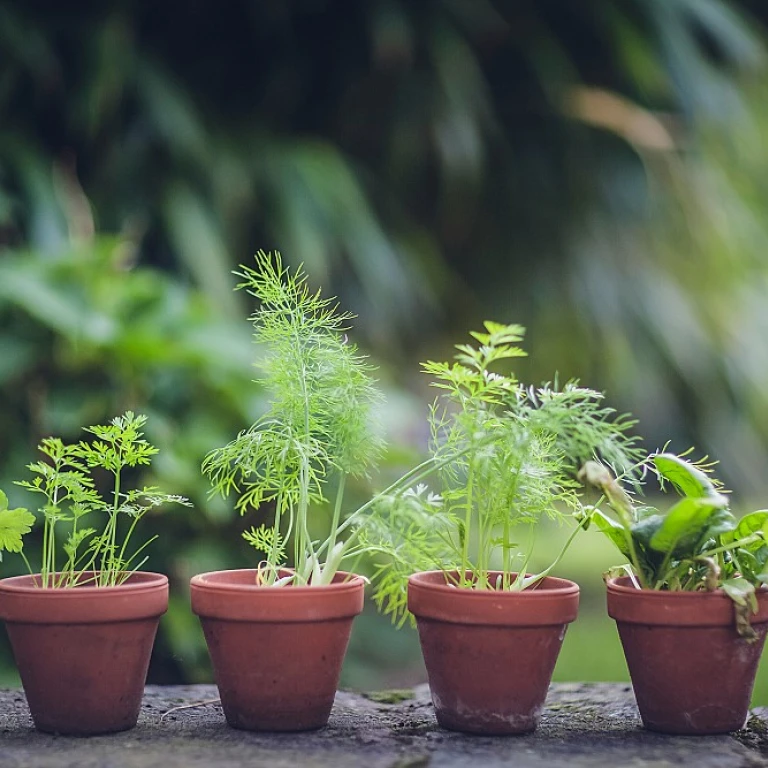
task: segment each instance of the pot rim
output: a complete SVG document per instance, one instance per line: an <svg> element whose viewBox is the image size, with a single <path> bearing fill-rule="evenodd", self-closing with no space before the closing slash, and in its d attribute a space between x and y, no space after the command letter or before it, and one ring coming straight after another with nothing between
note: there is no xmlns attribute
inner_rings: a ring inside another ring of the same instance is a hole
<svg viewBox="0 0 768 768"><path fill-rule="evenodd" d="M698 591L636 589L628 576L606 579L606 593L608 614L618 622L663 626L735 626L734 603L722 589L710 592ZM750 615L750 624L768 622L768 588L762 587L755 591L758 602L758 613Z"/></svg>
<svg viewBox="0 0 768 768"><path fill-rule="evenodd" d="M116 586L98 587L94 586L45 588L34 586L33 580L38 574L10 577L0 580L0 620L20 624L99 624L159 618L167 610L169 594L168 576L159 573L137 571L133 573L125 583Z"/></svg>
<svg viewBox="0 0 768 768"><path fill-rule="evenodd" d="M254 584L257 568L214 571L196 575L190 581L191 611L201 618L233 622L272 623L304 623L352 618L363 610L365 580L360 575L338 572L335 577L337 581L328 585L275 587Z"/></svg>
<svg viewBox="0 0 768 768"><path fill-rule="evenodd" d="M533 586L524 590L504 591L493 589L482 590L458 587L447 583L436 583L433 579L449 574L458 574L457 570L444 571L439 570L417 572L411 575L408 580L410 586L451 595L476 596L472 599L505 599L526 595L526 599L544 599L579 594L580 589L578 584L571 580L559 577L545 576ZM489 571L489 575L495 577L502 574L502 571ZM546 588L540 588L546 583ZM515 577L517 573L510 574Z"/></svg>
<svg viewBox="0 0 768 768"><path fill-rule="evenodd" d="M348 590L354 591L365 585L365 579L360 575L338 570L334 578L342 577L341 580L324 585L307 585L278 587L246 583L212 580L211 577L222 577L249 574L255 575L259 569L251 568L242 568L211 571L195 575L190 579L190 585L198 589L211 590L219 592L230 592L238 594L252 592L256 592L260 594L284 594L284 590L290 590L290 594L307 596L318 594L322 591L331 591L336 592ZM280 569L288 572L292 569ZM348 576L352 578L347 579L343 578Z"/></svg>
<svg viewBox="0 0 768 768"><path fill-rule="evenodd" d="M543 577L538 587L519 591L479 590L455 587L444 583L444 570L420 572L412 575L408 582L408 608L418 620L430 620L453 624L506 627L527 627L562 626L575 620L578 612L579 586L575 582L557 577ZM498 575L499 571L492 571L491 575Z"/></svg>
<svg viewBox="0 0 768 768"><path fill-rule="evenodd" d="M35 585L34 580L40 578L40 573L19 575L0 579L0 593L16 594L25 596L44 597L60 599L75 599L108 594L118 592L122 594L129 593L133 594L165 587L168 583L168 577L164 574L146 571L136 571L131 573L126 581L118 585L110 586L43 587ZM96 572L90 571L85 573L91 574Z"/></svg>

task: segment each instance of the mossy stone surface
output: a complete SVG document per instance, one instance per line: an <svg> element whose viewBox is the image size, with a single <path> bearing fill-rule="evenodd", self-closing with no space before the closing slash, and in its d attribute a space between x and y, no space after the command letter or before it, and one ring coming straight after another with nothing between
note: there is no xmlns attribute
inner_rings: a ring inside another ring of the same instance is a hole
<svg viewBox="0 0 768 768"><path fill-rule="evenodd" d="M597 768L630 765L634 767L684 765L749 768L768 765L768 712L756 710L744 731L731 736L678 737L655 734L642 729L630 687L623 684L553 684L539 729L531 735L503 737L475 737L445 731L437 726L426 686L390 694L363 695L339 692L328 728L305 734L271 734L236 731L225 724L214 686L147 687L138 728L118 734L85 738L51 736L34 731L22 691L0 691L0 764L5 768L99 768L103 767L128 768L183 768L259 766L278 768L300 765L310 768L343 768L364 765L368 768L448 768L472 765L534 768L564 765Z"/></svg>

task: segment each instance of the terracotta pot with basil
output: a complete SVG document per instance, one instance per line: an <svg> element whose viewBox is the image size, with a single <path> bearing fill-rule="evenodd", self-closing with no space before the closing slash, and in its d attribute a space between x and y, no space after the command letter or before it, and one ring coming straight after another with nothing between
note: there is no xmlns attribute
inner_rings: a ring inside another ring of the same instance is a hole
<svg viewBox="0 0 768 768"><path fill-rule="evenodd" d="M526 733L537 726L566 629L577 615L579 591L577 584L550 576L560 557L540 573L526 573L537 528L547 517L567 523L569 510L582 508L576 474L582 458L601 454L620 467L636 462L636 450L626 433L630 421L610 418L599 393L576 385L525 387L507 370L509 360L521 356L522 327L486 322L484 332L472 333L477 345L459 344L455 362L423 364L443 394L430 410L431 455L427 463L435 476L431 489L421 482L379 501L366 524L366 540L386 556L375 576L377 602L401 622L411 613L418 629L437 720L442 727L473 733L498 734ZM563 553L581 528L574 524Z"/></svg>
<svg viewBox="0 0 768 768"><path fill-rule="evenodd" d="M20 554L31 574L0 579L0 616L6 628L35 726L45 732L78 735L106 733L132 728L137 722L155 634L161 616L168 606L168 581L165 576L138 570L146 560L145 549L149 541L137 547L132 539L137 523L149 510L170 502L188 504L184 498L161 493L155 488L126 489L124 470L148 464L156 449L143 439L141 429L147 418L128 412L106 424L85 429L96 439L68 445L58 438L45 438L39 446L43 459L29 466L34 480L17 483L33 495L42 497L43 540L41 570L34 574L23 550L23 538L35 524L36 516L23 507L10 508L6 494L0 490L0 548ZM111 476L111 492L102 497L91 473Z"/></svg>
<svg viewBox="0 0 768 768"><path fill-rule="evenodd" d="M730 512L720 484L711 475L709 465L701 465L669 453L651 454L642 466L648 475L657 477L663 490L674 489L681 498L665 511L637 503L605 467L593 462L585 465L581 477L602 491L602 497L584 520L585 525L593 523L612 540L630 562L608 576L607 583L608 613L616 620L643 724L649 729L674 734L719 734L741 729L747 719L757 668L768 630L768 590L761 585L768 580L768 511L753 512L737 520ZM602 512L603 505L614 514Z"/></svg>

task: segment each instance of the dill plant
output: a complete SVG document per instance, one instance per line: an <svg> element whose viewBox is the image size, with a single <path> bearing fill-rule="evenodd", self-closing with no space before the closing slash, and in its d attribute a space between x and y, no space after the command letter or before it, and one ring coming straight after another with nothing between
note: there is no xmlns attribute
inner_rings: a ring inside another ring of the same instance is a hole
<svg viewBox="0 0 768 768"><path fill-rule="evenodd" d="M269 502L274 504L274 521L245 532L243 537L265 556L259 570L262 584L330 584L343 558L352 554L347 541L338 541L347 478L363 476L379 461L383 443L371 426L372 410L381 397L371 377L372 368L347 336L347 324L353 316L339 311L335 301L310 291L302 268L292 272L283 267L281 255L258 252L255 268L241 267L239 284L260 302L252 317L255 340L266 352L259 364L263 375L259 380L269 395L270 409L226 446L210 452L201 467L212 483L212 490L222 494L237 493L236 507L241 513ZM333 492L333 513L327 538L322 542L312 540L309 516L315 506L325 503L329 487ZM294 571L282 578L279 571L286 563L290 547Z"/></svg>
<svg viewBox="0 0 768 768"><path fill-rule="evenodd" d="M212 493L236 496L235 507L241 514L269 503L275 511L272 521L245 531L243 536L262 556L257 572L257 583L266 586L331 584L344 560L354 560L378 548L369 546L363 534L372 509L390 495L404 496L441 465L431 456L355 509L349 509L344 499L349 478L368 477L375 469L385 447L375 421L374 411L382 396L372 377L374 369L348 337L348 325L353 316L340 311L335 299L310 291L302 267L292 271L284 267L280 253L257 252L255 267L241 267L239 289L244 289L260 302L252 317L255 341L265 353L259 362L261 384L268 395L268 410L226 446L212 450L203 461L202 471L210 480ZM313 539L309 517L328 504L333 511L324 539Z"/></svg>
<svg viewBox="0 0 768 768"><path fill-rule="evenodd" d="M416 571L442 570L448 583L458 588L520 590L533 586L553 569L560 557L543 572L530 576L526 572L532 549L521 546L516 538L522 525L534 527L544 517L562 520L571 512L581 510L581 487L575 475L584 460L598 456L611 465L625 469L637 462L636 440L627 433L635 422L605 406L602 394L571 381L562 386L525 387L511 372L501 372L505 363L526 354L518 345L525 332L521 326L486 322L484 331L470 333L477 344L458 344L454 362L426 362L422 369L433 378L432 385L442 391L430 409L431 443L431 469L439 478L433 491L422 482L403 492L383 494L360 527L361 542L371 551L382 553L386 560L377 566L375 600L395 620L406 618L407 578ZM576 526L567 544L580 529Z"/></svg>
<svg viewBox="0 0 768 768"><path fill-rule="evenodd" d="M140 465L149 465L157 450L144 439L141 430L147 417L128 411L105 425L92 426L85 429L95 440L66 444L58 437L44 438L38 447L45 459L27 465L34 479L15 483L36 495L42 496L42 503L38 510L43 520L41 566L39 570L39 586L47 588L73 587L84 583L102 587L119 585L143 565L147 558L138 559L156 535L132 551L129 546L138 523L151 510L168 503L190 504L184 497L162 493L154 486L126 490L126 471ZM6 495L0 491L0 548L20 553L30 572L35 573L23 551L22 535L28 533L35 521L35 515L23 508L8 510ZM105 495L101 494L94 479L96 472L111 478L111 490ZM105 521L99 529L82 525L87 516L90 522L97 515Z"/></svg>

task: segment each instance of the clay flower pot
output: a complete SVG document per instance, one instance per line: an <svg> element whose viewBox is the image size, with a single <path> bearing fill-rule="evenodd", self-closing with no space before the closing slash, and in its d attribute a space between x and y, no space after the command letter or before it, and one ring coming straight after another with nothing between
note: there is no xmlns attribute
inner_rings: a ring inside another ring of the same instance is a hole
<svg viewBox="0 0 768 768"><path fill-rule="evenodd" d="M408 607L416 619L437 720L442 727L463 732L500 735L530 732L536 728L567 626L578 615L579 585L563 579L546 577L534 588L519 592L461 589L448 585L442 571L416 573L408 581Z"/></svg>
<svg viewBox="0 0 768 768"><path fill-rule="evenodd" d="M733 602L722 592L686 592L637 590L626 576L607 581L608 614L616 620L643 725L650 730L678 734L708 734L725 733L742 728L746 720L758 664L768 628L768 590L758 591L759 612L750 619L759 639L751 643L738 635L735 625Z"/></svg>
<svg viewBox="0 0 768 768"><path fill-rule="evenodd" d="M191 579L191 608L201 619L226 720L234 728L261 731L302 731L320 728L327 724L333 703L354 617L363 610L364 579L340 572L328 586L270 587L256 585L256 569L244 569L200 574Z"/></svg>
<svg viewBox="0 0 768 768"><path fill-rule="evenodd" d="M137 722L153 644L160 616L168 609L168 581L165 575L136 571L123 585L111 587L38 588L39 576L19 576L0 580L0 619L4 620L35 727L46 732L72 735L87 735L120 731L134 727Z"/></svg>

